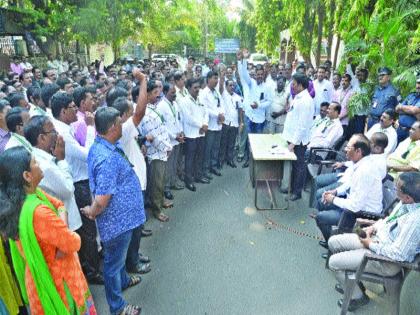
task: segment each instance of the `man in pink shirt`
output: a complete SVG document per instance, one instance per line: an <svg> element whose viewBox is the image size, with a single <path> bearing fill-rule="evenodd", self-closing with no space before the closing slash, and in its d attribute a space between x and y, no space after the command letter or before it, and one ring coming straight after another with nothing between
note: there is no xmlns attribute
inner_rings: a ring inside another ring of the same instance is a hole
<svg viewBox="0 0 420 315"><path fill-rule="evenodd" d="M21 75L24 71L24 69L20 63L19 57L14 55L13 60L10 65L10 67L11 71L19 75Z"/></svg>
<svg viewBox="0 0 420 315"><path fill-rule="evenodd" d="M73 128L75 137L77 141L81 146L85 146L86 140L87 129L86 116L93 116L94 108L94 99L92 94L89 90L84 87L79 87L74 90L73 95L74 101L78 108L77 115L77 121L71 124L72 128Z"/></svg>

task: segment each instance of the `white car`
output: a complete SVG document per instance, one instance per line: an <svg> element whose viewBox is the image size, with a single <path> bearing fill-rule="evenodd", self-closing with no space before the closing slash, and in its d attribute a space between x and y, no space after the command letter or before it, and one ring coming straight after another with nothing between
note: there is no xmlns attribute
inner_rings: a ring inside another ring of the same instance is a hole
<svg viewBox="0 0 420 315"><path fill-rule="evenodd" d="M248 59L248 63L250 63L254 65L259 65L259 64L263 65L268 62L269 62L269 58L265 55L260 53L252 53Z"/></svg>

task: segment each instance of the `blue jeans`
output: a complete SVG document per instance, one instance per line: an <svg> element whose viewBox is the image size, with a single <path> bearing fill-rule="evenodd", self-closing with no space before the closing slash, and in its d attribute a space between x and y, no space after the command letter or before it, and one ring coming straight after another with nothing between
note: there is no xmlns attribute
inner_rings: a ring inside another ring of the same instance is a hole
<svg viewBox="0 0 420 315"><path fill-rule="evenodd" d="M116 314L120 313L127 303L124 299L121 291L129 285L129 277L126 271L125 264L128 249L132 236L133 230L129 230L109 241L103 242L104 260L104 277L106 298L109 305L111 314Z"/></svg>
<svg viewBox="0 0 420 315"><path fill-rule="evenodd" d="M326 241L328 241L329 237L331 236L332 226L337 226L340 220L343 211L342 209L335 206L334 206L336 209L322 211L318 213L315 219L318 227L322 233L325 240Z"/></svg>
<svg viewBox="0 0 420 315"><path fill-rule="evenodd" d="M321 200L322 198L322 194L326 191L335 189L342 184L338 182L339 177L338 179L337 173L326 173L328 174L324 174L318 175L315 179L315 188L314 186L315 195L313 207L319 210L320 211L328 210L332 208L332 205L327 205L323 204Z"/></svg>
<svg viewBox="0 0 420 315"><path fill-rule="evenodd" d="M263 133L264 131L265 122L259 123L252 122L246 115L245 117L245 125L247 129L247 133L249 134L254 133ZM244 157L245 161L248 161L250 152L249 153L250 148L249 145L249 141L247 138L247 144L246 149L244 153Z"/></svg>

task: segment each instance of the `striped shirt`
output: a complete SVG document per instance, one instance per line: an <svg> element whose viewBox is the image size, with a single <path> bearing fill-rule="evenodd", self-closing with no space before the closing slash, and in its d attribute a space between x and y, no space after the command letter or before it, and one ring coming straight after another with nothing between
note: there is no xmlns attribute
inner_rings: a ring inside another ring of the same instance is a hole
<svg viewBox="0 0 420 315"><path fill-rule="evenodd" d="M164 124L165 120L163 116L156 110L156 105L148 104L145 115L140 124L139 128L141 134L146 136L151 135L153 136L153 141L151 142L146 141L147 153L147 157L151 160L158 160L167 161L168 156L168 152L172 150L169 135L167 129Z"/></svg>
<svg viewBox="0 0 420 315"><path fill-rule="evenodd" d="M374 252L397 261L403 261L410 262L414 261L416 255L420 253L420 203L410 204L405 204L399 203L388 217L375 223L376 235L372 238L373 242L370 243L369 248Z"/></svg>

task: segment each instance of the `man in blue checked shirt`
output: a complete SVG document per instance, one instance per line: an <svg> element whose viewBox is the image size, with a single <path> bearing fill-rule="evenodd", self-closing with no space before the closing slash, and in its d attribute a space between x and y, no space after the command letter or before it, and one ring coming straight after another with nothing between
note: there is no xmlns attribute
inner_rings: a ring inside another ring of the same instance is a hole
<svg viewBox="0 0 420 315"><path fill-rule="evenodd" d="M420 251L420 172L407 172L401 174L396 182L397 194L400 201L389 216L364 229L366 236L363 238L354 233L350 233L337 235L331 237L328 242L329 249L334 254L330 257L329 264L329 268L336 272L336 276L339 282L335 287L338 292L343 293L344 291L345 271L357 270L365 254L371 252L381 255L396 261L405 262L412 262ZM376 261L369 261L365 269L366 272L379 275L390 276L397 274L400 270L398 266L394 264ZM368 303L369 299L366 294L363 286L360 284L354 289L352 298L348 310L352 312L361 306ZM339 300L340 307L343 300Z"/></svg>

